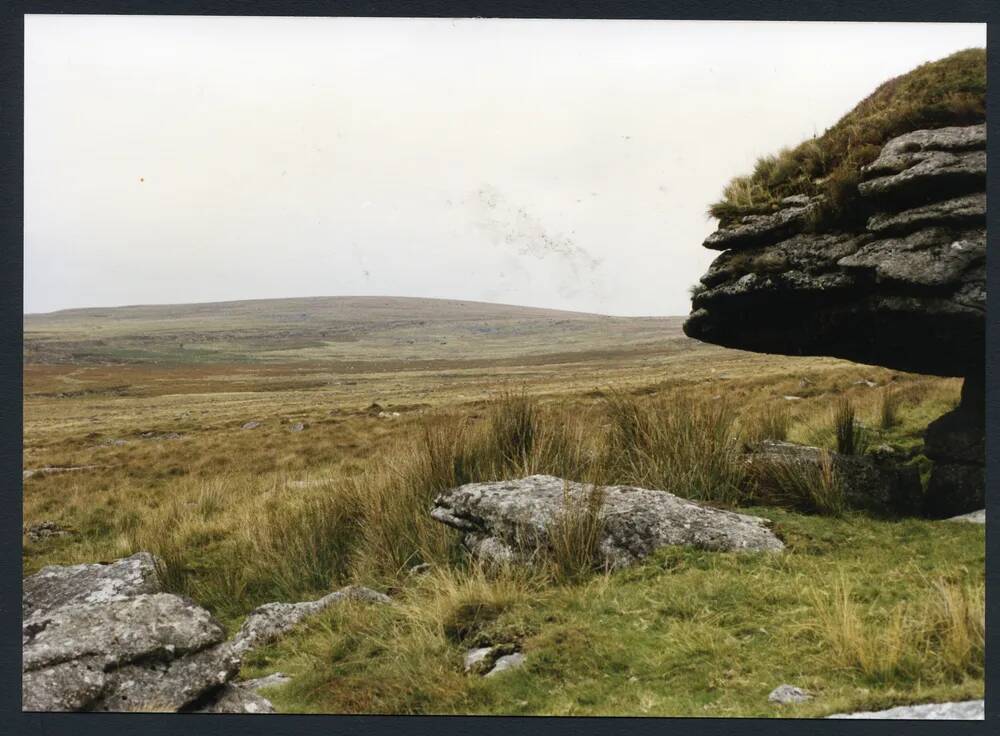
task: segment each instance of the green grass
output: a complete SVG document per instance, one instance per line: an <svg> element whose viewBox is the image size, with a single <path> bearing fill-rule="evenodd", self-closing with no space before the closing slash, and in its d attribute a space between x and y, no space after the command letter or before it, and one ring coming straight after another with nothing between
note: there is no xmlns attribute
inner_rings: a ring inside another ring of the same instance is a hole
<svg viewBox="0 0 1000 736"><path fill-rule="evenodd" d="M639 567L565 586L509 574L493 577L461 567L439 571L402 589L395 608L342 608L319 616L280 644L251 656L243 670L247 677L279 670L293 675L293 682L268 693L282 712L457 713L563 715L814 716L844 710L877 708L908 702L982 697L982 643L975 619L984 574L983 528L921 521L882 522L851 514L837 520L768 509L755 509L773 518L790 548L784 555L738 555L665 548ZM500 642L514 643L529 657L525 669L487 680L462 674L461 657L470 646ZM770 689L783 682L795 683L818 694L811 703L782 707L766 702ZM961 600L972 600L972 623L949 627L946 622L965 618L968 607L950 615ZM846 590L849 606L841 611L834 600ZM880 660L866 654L880 645Z"/></svg>
<svg viewBox="0 0 1000 736"><path fill-rule="evenodd" d="M858 200L857 187L860 168L876 159L883 144L892 138L913 130L979 123L985 121L986 55L985 49L967 49L940 60L928 63L884 83L820 136L758 160L751 174L735 178L725 188L722 199L709 207L709 214L719 219L722 227L737 222L742 216L773 211L783 197L797 194L826 195L826 201L815 225L827 225L865 219L868 209Z"/></svg>

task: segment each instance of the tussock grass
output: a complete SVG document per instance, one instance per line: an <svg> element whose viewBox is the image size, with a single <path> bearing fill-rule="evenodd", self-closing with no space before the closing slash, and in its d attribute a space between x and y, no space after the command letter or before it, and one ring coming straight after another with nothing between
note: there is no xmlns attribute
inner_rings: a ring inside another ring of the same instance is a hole
<svg viewBox="0 0 1000 736"><path fill-rule="evenodd" d="M567 480L563 496L563 506L547 531L551 549L551 560L554 570L554 577L558 580L578 580L593 571L600 563L600 542L603 536L604 526L601 511L605 499L603 489L596 485L585 491L576 499L569 492Z"/></svg>
<svg viewBox="0 0 1000 736"><path fill-rule="evenodd" d="M885 387L881 392L879 402L879 415L880 425L883 430L887 430L891 429L899 423L899 412L901 401L901 397L898 392L889 387Z"/></svg>
<svg viewBox="0 0 1000 736"><path fill-rule="evenodd" d="M709 207L709 214L728 226L746 215L772 211L783 197L798 194L827 196L824 208L816 224L831 224L857 218L863 223L868 211L857 195L859 169L876 158L883 144L892 138L912 130L979 123L985 121L986 50L973 48L958 52L940 60L924 64L909 72L884 83L820 136L758 160L751 174L735 178L725 188L721 199Z"/></svg>
<svg viewBox="0 0 1000 736"><path fill-rule="evenodd" d="M869 681L879 683L914 680L962 681L965 677L982 675L984 663L984 630L985 604L984 589L981 584L958 584L938 579L934 582L928 595L916 603L904 602L880 611L874 604L866 607L853 598L851 586L846 580L839 580L831 592L816 594L817 625L838 665L856 671Z"/></svg>
<svg viewBox="0 0 1000 736"><path fill-rule="evenodd" d="M738 503L742 495L743 464L739 461L740 448L736 435L736 412L727 401L677 393L644 401L616 392L607 398L609 428L604 443L601 471L605 479L614 478L613 482L669 491L686 498L728 505Z"/></svg>
<svg viewBox="0 0 1000 736"><path fill-rule="evenodd" d="M792 412L786 407L772 401L756 412L748 415L741 416L740 421L741 436L746 444L754 444L765 440L786 441L792 424Z"/></svg>
<svg viewBox="0 0 1000 736"><path fill-rule="evenodd" d="M812 513L838 515L844 511L845 506L843 485L837 473L833 457L829 451L821 451L818 463L813 463L789 458L755 462L751 467L751 480L756 500L765 505L775 505Z"/></svg>
<svg viewBox="0 0 1000 736"><path fill-rule="evenodd" d="M837 452L844 455L862 455L866 452L869 442L869 434L865 427L858 422L855 408L849 399L841 397L837 402L833 414L833 427L836 440Z"/></svg>

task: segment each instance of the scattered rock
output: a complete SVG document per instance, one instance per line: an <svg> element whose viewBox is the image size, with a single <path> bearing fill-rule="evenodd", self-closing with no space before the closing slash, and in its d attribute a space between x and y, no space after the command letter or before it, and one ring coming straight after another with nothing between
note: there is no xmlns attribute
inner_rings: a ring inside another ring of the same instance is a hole
<svg viewBox="0 0 1000 736"><path fill-rule="evenodd" d="M365 411L371 415L377 416L384 412L384 408L377 402L374 402L368 406Z"/></svg>
<svg viewBox="0 0 1000 736"><path fill-rule="evenodd" d="M785 545L767 528L768 520L698 505L669 493L625 486L611 486L602 489L603 502L598 513L603 528L599 551L603 564L610 568L620 568L638 561L663 545L684 545L719 551L781 550ZM431 517L464 533L463 543L474 556L492 562L527 562L539 551L549 547L549 530L566 511L565 498L575 505L583 505L592 489L551 476L536 475L517 480L467 484L443 493L435 499Z"/></svg>
<svg viewBox="0 0 1000 736"><path fill-rule="evenodd" d="M67 536L70 532L52 521L43 521L32 524L25 528L24 532L30 541L37 542L47 539L58 537Z"/></svg>
<svg viewBox="0 0 1000 736"><path fill-rule="evenodd" d="M471 673L481 674L492 669L494 662L492 655L494 650L491 646L472 649L465 654L463 663L465 673Z"/></svg>
<svg viewBox="0 0 1000 736"><path fill-rule="evenodd" d="M490 671L486 673L485 677L491 677L506 671L518 668L524 665L526 661L526 656L519 652L516 652L511 654L502 656L497 659L494 666Z"/></svg>
<svg viewBox="0 0 1000 736"><path fill-rule="evenodd" d="M400 412L396 412L380 411L377 416L381 418L385 418L392 419L400 416Z"/></svg>
<svg viewBox="0 0 1000 736"><path fill-rule="evenodd" d="M242 430L252 430L257 428L260 426L260 422L254 421L245 422L241 427Z"/></svg>
<svg viewBox="0 0 1000 736"><path fill-rule="evenodd" d="M123 446L128 444L128 441L124 439L108 438L99 443L100 445L105 446Z"/></svg>
<svg viewBox="0 0 1000 736"><path fill-rule="evenodd" d="M170 432L159 434L149 431L151 432L145 432L140 435L142 438L155 441L166 441L179 439L183 436L176 432Z"/></svg>
<svg viewBox="0 0 1000 736"><path fill-rule="evenodd" d="M303 422L298 422L293 424L289 427L289 431L295 433L300 432L304 430L306 426Z"/></svg>
<svg viewBox="0 0 1000 736"><path fill-rule="evenodd" d="M105 465L85 465L83 466L73 466L57 467L49 466L35 469L23 470L23 479L27 479L36 476L74 472L109 467Z"/></svg>
<svg viewBox="0 0 1000 736"><path fill-rule="evenodd" d="M879 711L834 714L826 717L832 719L900 719L923 720L985 720L984 700L969 700L971 701L953 702L894 707L890 709Z"/></svg>
<svg viewBox="0 0 1000 736"><path fill-rule="evenodd" d="M408 575L412 577L426 574L430 572L432 568L431 563L421 563L411 567L408 571Z"/></svg>
<svg viewBox="0 0 1000 736"><path fill-rule="evenodd" d="M232 641L233 650L238 654L242 654L250 649L267 644L277 639L293 628L306 617L317 613L339 603L349 600L363 601L373 603L391 603L389 597L370 589L358 586L348 586L315 601L292 603L275 602L266 604L255 609L248 615Z"/></svg>
<svg viewBox="0 0 1000 736"><path fill-rule="evenodd" d="M979 524L986 524L985 508L979 510L959 515L945 519L945 521L960 522Z"/></svg>
<svg viewBox="0 0 1000 736"><path fill-rule="evenodd" d="M771 702L784 705L805 702L812 699L812 695L798 687L788 684L782 684L775 688L768 696L768 701Z"/></svg>

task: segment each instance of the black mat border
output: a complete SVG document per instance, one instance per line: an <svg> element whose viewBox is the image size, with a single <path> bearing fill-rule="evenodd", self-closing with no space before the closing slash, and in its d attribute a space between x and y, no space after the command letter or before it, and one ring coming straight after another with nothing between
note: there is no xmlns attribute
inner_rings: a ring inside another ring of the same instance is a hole
<svg viewBox="0 0 1000 736"><path fill-rule="evenodd" d="M21 467L22 450L23 120L23 13L304 16L608 18L653 18L713 20L988 22L988 79L1000 79L1000 55L996 51L1000 3L987 0L811 0L785 1L699 0L592 2L469 2L385 0L364 1L276 0L175 0L36 0L4 4L0 24L0 237L0 474L0 733L79 734L139 733L153 735L178 733L247 735L254 734L368 734L425 733L429 736L505 734L632 734L772 734L911 733L985 734L995 731L1000 720L1000 665L998 543L1000 519L1000 495L994 490L1000 480L1000 391L997 386L1000 304L988 298L987 347L987 665L986 722L923 722L733 719L422 716L299 716L289 715L25 714L20 711ZM1000 160L1000 104L992 81L988 97L989 142L988 147L988 243L994 251L1000 227L1000 170L991 163ZM987 261L988 293L994 293L1000 279L1000 259L994 255Z"/></svg>

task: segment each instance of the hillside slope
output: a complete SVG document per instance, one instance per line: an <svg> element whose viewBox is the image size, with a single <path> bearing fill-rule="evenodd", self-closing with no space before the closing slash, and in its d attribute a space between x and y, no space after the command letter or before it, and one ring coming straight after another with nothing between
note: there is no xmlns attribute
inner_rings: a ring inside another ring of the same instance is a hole
<svg viewBox="0 0 1000 736"><path fill-rule="evenodd" d="M413 298L346 296L64 310L52 313L24 315L26 363L99 362L214 362L347 360L384 361L499 359L521 356L599 350L624 350L673 340L687 342L680 331L681 317L630 318L468 301Z"/></svg>

